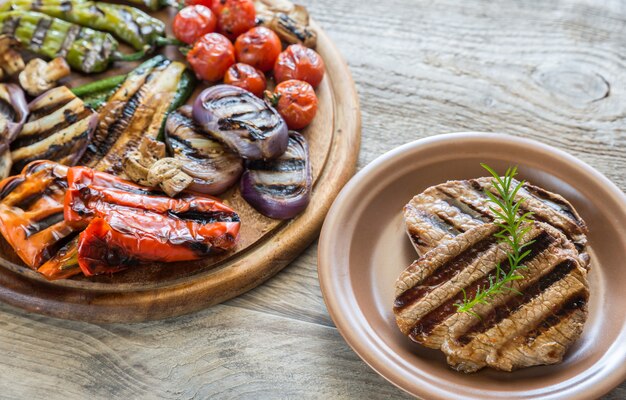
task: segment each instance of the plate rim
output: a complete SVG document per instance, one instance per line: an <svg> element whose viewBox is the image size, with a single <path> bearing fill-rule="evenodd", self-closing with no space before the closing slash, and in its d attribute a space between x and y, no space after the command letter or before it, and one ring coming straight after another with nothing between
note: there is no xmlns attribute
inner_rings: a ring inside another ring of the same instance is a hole
<svg viewBox="0 0 626 400"><path fill-rule="evenodd" d="M318 273L322 295L330 316L342 337L361 359L385 379L397 387L414 396L429 396L428 398L446 399L455 392L440 388L425 369L420 382L407 381L407 376L398 377L397 364L391 365L393 350L380 348L375 356L370 345L375 344L380 346L381 342L373 340L372 335L376 335L368 324L364 324L353 315L346 315L340 312L338 297L333 292L333 276L331 272L337 268L332 262L333 234L332 229L340 224L343 217L342 206L354 191L358 190L376 171L392 163L396 159L423 146L432 145L441 145L458 139L491 141L519 146L533 146L541 151L548 152L561 161L577 167L581 172L595 179L620 203L626 208L626 195L609 179L590 165L565 151L534 139L496 132L463 131L438 134L406 143L379 156L359 171L344 187L335 200L325 219L319 240L318 255ZM602 396L626 380L626 363L611 362L609 358L608 364L620 364L603 370L585 374L588 370L569 379L541 388L541 395L557 398L567 395L567 399L583 399ZM626 362L626 344L619 345L626 341L626 324L621 330L607 352L620 350L623 357L613 357ZM605 354L594 365L602 364L607 355ZM603 384L598 384L598 373ZM507 391L506 395L511 397L511 392ZM354 296L354 305L358 305ZM382 353L385 358L379 357ZM544 391L553 388L548 392Z"/></svg>

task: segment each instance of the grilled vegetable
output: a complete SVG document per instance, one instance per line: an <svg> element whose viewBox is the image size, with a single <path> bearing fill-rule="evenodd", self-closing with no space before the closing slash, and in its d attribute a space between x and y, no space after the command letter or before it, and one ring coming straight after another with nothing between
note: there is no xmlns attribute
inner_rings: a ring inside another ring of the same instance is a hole
<svg viewBox="0 0 626 400"><path fill-rule="evenodd" d="M198 78L206 81L213 82L221 80L224 76L229 67L235 63L234 47L228 38L218 33L208 33L203 36L195 43L193 47L186 55L187 60Z"/></svg>
<svg viewBox="0 0 626 400"><path fill-rule="evenodd" d="M307 82L296 80L288 80L280 83L275 87L273 95L266 91L266 96L285 121L290 129L302 129L310 124L315 116L318 106L318 99L312 86Z"/></svg>
<svg viewBox="0 0 626 400"><path fill-rule="evenodd" d="M309 26L309 15L307 10L304 6L296 5L287 0L254 0L258 23L276 32L282 41L291 44L302 44L311 48L315 48L317 41L317 33Z"/></svg>
<svg viewBox="0 0 626 400"><path fill-rule="evenodd" d="M192 106L184 106L170 114L166 122L165 139L168 147L175 158L181 161L181 170L194 179L187 189L213 195L221 194L235 183L239 178L243 170L242 161L238 156L212 137L192 120Z"/></svg>
<svg viewBox="0 0 626 400"><path fill-rule="evenodd" d="M263 161L259 160L246 162L246 170L242 176L240 188L243 198L262 214L271 218L282 219L288 219L294 217L306 208L310 200L312 181L308 150L308 145L304 137L297 132L291 131L289 137L289 144L286 152L276 160Z"/></svg>
<svg viewBox="0 0 626 400"><path fill-rule="evenodd" d="M275 109L246 90L230 85L216 85L203 91L197 98L193 107L193 116L197 123L221 141L240 154L243 158L255 160L276 158L286 151L288 139L288 131L285 122Z"/></svg>
<svg viewBox="0 0 626 400"><path fill-rule="evenodd" d="M106 104L100 109L98 125L92 141L89 145L81 163L99 170L123 175L122 163L129 153L137 149L142 137L156 139L161 136L162 129L169 111L174 109L184 102L193 88L193 79L182 63L170 61L160 55L146 62L130 73L124 82L108 100Z"/></svg>
<svg viewBox="0 0 626 400"><path fill-rule="evenodd" d="M63 203L67 184L66 179L67 167L50 161L35 161L24 168L21 175L12 176L0 182L0 232L28 267L35 268L48 259L72 237L74 230L65 223L63 216Z"/></svg>
<svg viewBox="0 0 626 400"><path fill-rule="evenodd" d="M188 194L173 199L153 193L149 189L121 180L114 176L83 167L72 167L68 173L68 190L65 203L65 219L70 225L81 228L87 226L86 230L80 235L78 247L78 262L85 275L113 272L143 260L168 262L198 259L216 251L228 250L235 246L240 226L239 217L235 212L215 199Z"/></svg>
<svg viewBox="0 0 626 400"><path fill-rule="evenodd" d="M20 44L13 38L4 34L0 36L0 71L9 76L15 75L24 69L25 65L22 57L17 48Z"/></svg>
<svg viewBox="0 0 626 400"><path fill-rule="evenodd" d="M130 61L142 56L144 52L125 55L116 51L119 44L110 34L79 26L41 13L29 11L11 11L7 12L0 12L0 31L14 38L29 51L48 58L63 57L71 67L79 71L87 73L103 72L113 60Z"/></svg>
<svg viewBox="0 0 626 400"><path fill-rule="evenodd" d="M233 41L240 35L254 27L256 23L256 15L254 3L250 0L213 0L211 7L212 11L216 14L218 31L232 41Z"/></svg>
<svg viewBox="0 0 626 400"><path fill-rule="evenodd" d="M192 5L184 8L177 13L172 24L172 29L175 37L185 43L192 45L205 34L214 32L216 28L217 20L210 8L202 5Z"/></svg>
<svg viewBox="0 0 626 400"><path fill-rule="evenodd" d="M17 85L11 84L0 84L0 179L4 179L9 175L12 163L9 146L20 131L28 115L28 107L22 90Z"/></svg>
<svg viewBox="0 0 626 400"><path fill-rule="evenodd" d="M23 0L12 0L12 9L26 11L36 11L72 23L97 30L111 33L118 39L131 45L137 50L141 50L147 45L152 45L158 37L162 37L165 32L165 26L163 22L134 7L123 5L81 0L43 0L39 1Z"/></svg>
<svg viewBox="0 0 626 400"><path fill-rule="evenodd" d="M30 60L23 71L19 75L20 85L32 96L37 96L46 91L51 89L57 85L57 81L70 74L70 68L66 61L61 57L57 57L48 63L43 60L37 58Z"/></svg>
<svg viewBox="0 0 626 400"><path fill-rule="evenodd" d="M224 83L227 84L239 87L252 93L257 97L261 98L267 86L265 75L259 70L247 64L240 63L236 63L228 69L224 77Z"/></svg>
<svg viewBox="0 0 626 400"><path fill-rule="evenodd" d="M325 66L323 61L319 54L313 50L302 45L290 45L286 50L279 54L274 66L274 77L277 82L282 82L288 80L299 80L307 82L314 88L317 88L323 78L325 71Z"/></svg>
<svg viewBox="0 0 626 400"><path fill-rule="evenodd" d="M20 171L27 164L35 160L46 159L58 162L65 165L73 165L80 159L92 137L97 121L97 113L90 109L65 86L61 86L45 93L34 100L29 105L30 116L17 137L11 146L14 172Z"/></svg>
<svg viewBox="0 0 626 400"><path fill-rule="evenodd" d="M153 11L155 11L167 6L175 7L177 5L175 0L127 0L126 2L131 4L140 6L145 7Z"/></svg>
<svg viewBox="0 0 626 400"><path fill-rule="evenodd" d="M238 62L247 64L261 71L266 72L272 70L275 62L282 49L282 45L280 40L276 33L266 27L260 26L251 29L238 37L235 43L235 47L236 57Z"/></svg>

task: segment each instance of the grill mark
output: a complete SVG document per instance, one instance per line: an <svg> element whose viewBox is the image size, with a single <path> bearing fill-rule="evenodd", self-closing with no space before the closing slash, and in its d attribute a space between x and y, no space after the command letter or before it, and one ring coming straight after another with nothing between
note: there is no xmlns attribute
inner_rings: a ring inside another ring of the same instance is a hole
<svg viewBox="0 0 626 400"><path fill-rule="evenodd" d="M48 160L57 161L70 153L78 141L85 139L90 131L86 130L78 135L71 137L68 141L60 143L56 143L47 148L45 152L31 155L31 156L14 161L13 167L13 171L17 172L21 170L29 163L36 160Z"/></svg>
<svg viewBox="0 0 626 400"><path fill-rule="evenodd" d="M77 25L72 25L68 30L59 50L57 53L58 56L65 57L75 40L81 33L81 27Z"/></svg>
<svg viewBox="0 0 626 400"><path fill-rule="evenodd" d="M32 193L17 201L13 206L14 207L27 211L33 206L36 202L44 197L48 197L54 200L59 201L54 198L54 195L64 195L65 189L61 184L60 186L61 181L55 180L41 192ZM60 204L64 200L60 199Z"/></svg>
<svg viewBox="0 0 626 400"><path fill-rule="evenodd" d="M303 185L275 185L255 184L255 187L259 192L271 195L272 196L281 196L279 197L296 196L305 189Z"/></svg>
<svg viewBox="0 0 626 400"><path fill-rule="evenodd" d="M584 227L584 223L580 219L576 217L570 205L563 201L553 196L545 190L541 188L531 185L525 184L524 188L531 196L544 204L548 207L560 213L573 222L580 228ZM554 205L553 207L551 204L552 202Z"/></svg>
<svg viewBox="0 0 626 400"><path fill-rule="evenodd" d="M92 112L85 108L80 112L76 113L70 110L64 110L64 120L60 120L57 124L39 133L35 133L19 137L12 143L12 148L13 150L30 145L45 139L62 130L67 128L77 122L91 116Z"/></svg>
<svg viewBox="0 0 626 400"><path fill-rule="evenodd" d="M526 334L526 343L530 345L542 334L579 310L586 306L588 299L588 293L578 293L573 295L567 300L557 306L552 315L549 316L541 322L540 322L538 326Z"/></svg>
<svg viewBox="0 0 626 400"><path fill-rule="evenodd" d="M246 162L247 169L250 170L265 171L284 172L288 172L297 171L305 169L306 165L306 161L301 159L289 159L285 160L270 160L266 161L260 160L251 160Z"/></svg>
<svg viewBox="0 0 626 400"><path fill-rule="evenodd" d="M558 230L566 236L570 241L574 243L575 247L580 250L584 249L585 246L577 242L572 235L572 233L565 228L560 227L555 225L553 221L536 213L533 209L529 208L527 202L525 201L520 204L520 213L533 212L533 213L529 218L536 221L543 222L553 227ZM471 182L474 188L474 183L479 187L481 187L479 182L474 181L474 182ZM500 199L502 198L498 193L490 192Z"/></svg>
<svg viewBox="0 0 626 400"><path fill-rule="evenodd" d="M61 97L53 102L45 105L34 110L32 110L27 120L27 124L28 123L41 119L53 113L62 108L77 97L73 96Z"/></svg>
<svg viewBox="0 0 626 400"><path fill-rule="evenodd" d="M464 293L460 290L459 293L425 315L415 323L410 332L409 337L416 342L418 337L430 334L434 328L454 313L456 308L454 304L461 302L464 297ZM524 259L525 263L532 261L535 257L549 247L556 240L548 233L543 231L534 238L535 241L526 248L531 251L528 256ZM490 273L470 283L465 289L465 293L468 298L472 298L476 293L479 287L485 287L489 285L489 277L495 278L495 273L496 269L495 264ZM501 265L502 270L506 273L511 269L507 259Z"/></svg>
<svg viewBox="0 0 626 400"><path fill-rule="evenodd" d="M18 17L8 17L4 22L2 30L2 34L6 34L10 36L13 36L20 22L20 18Z"/></svg>
<svg viewBox="0 0 626 400"><path fill-rule="evenodd" d="M238 214L221 211L213 211L201 212L193 210L189 211L181 212L176 212L169 209L168 215L184 220L191 220L202 224L206 224L220 222L239 222L240 220Z"/></svg>
<svg viewBox="0 0 626 400"><path fill-rule="evenodd" d="M62 1L60 4L60 8L61 12L65 13L69 13L72 9L72 5L71 1L69 1L65 0L67 1Z"/></svg>
<svg viewBox="0 0 626 400"><path fill-rule="evenodd" d="M417 214L424 220L430 223L432 226L445 233L447 233L454 237L454 236L458 236L461 232L453 226L446 223L436 214L432 214L420 209L414 208Z"/></svg>
<svg viewBox="0 0 626 400"><path fill-rule="evenodd" d="M427 294L431 292L443 283L449 280L469 265L483 253L488 251L496 243L496 238L490 235L437 267L434 271L417 285L407 290L397 297L394 303L394 311L398 312L421 299Z"/></svg>
<svg viewBox="0 0 626 400"><path fill-rule="evenodd" d="M64 220L63 212L58 212L45 217L41 219L36 221L34 220L30 221L29 225L23 227L25 233L25 237L28 238L35 234L40 232Z"/></svg>
<svg viewBox="0 0 626 400"><path fill-rule="evenodd" d="M522 296L513 297L505 303L493 308L488 314L471 326L468 329L464 334L457 339L461 344L466 345L471 342L474 336L485 332L497 325L503 320L519 310L526 304L538 296L550 287L561 280L571 272L575 268L576 264L573 260L567 259L557 265L548 273L531 285L525 288Z"/></svg>
<svg viewBox="0 0 626 400"><path fill-rule="evenodd" d="M446 224L451 227L452 227L457 231L461 233L465 232L466 230L465 228L459 225L457 221L453 218L451 218L444 212L437 210L434 214Z"/></svg>
<svg viewBox="0 0 626 400"><path fill-rule="evenodd" d="M30 48L35 51L41 48L42 44L45 39L52 22L52 19L48 18L41 18L38 22L35 29L30 41Z"/></svg>
<svg viewBox="0 0 626 400"><path fill-rule="evenodd" d="M9 195L17 188L23 183L27 180L23 177L16 176L8 179L12 179L0 189L0 200L3 200Z"/></svg>
<svg viewBox="0 0 626 400"><path fill-rule="evenodd" d="M446 197L440 198L451 206L456 208L463 214L467 215L473 219L484 223L488 223L493 221L493 216L481 209L476 207L472 204L468 202L464 201L463 197L455 197L449 193L442 188L438 187L436 189Z"/></svg>

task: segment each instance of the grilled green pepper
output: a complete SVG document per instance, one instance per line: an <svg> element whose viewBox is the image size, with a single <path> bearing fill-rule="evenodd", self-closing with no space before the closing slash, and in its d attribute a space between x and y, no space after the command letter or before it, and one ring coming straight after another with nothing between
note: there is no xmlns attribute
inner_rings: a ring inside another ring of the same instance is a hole
<svg viewBox="0 0 626 400"><path fill-rule="evenodd" d="M42 0L38 1L24 0L13 0L11 4L14 10L29 11L35 11L76 24L94 29L111 33L118 39L130 44L137 50L142 50L144 46L154 44L157 37L162 37L165 32L165 26L163 22L134 7L123 5L81 0Z"/></svg>
<svg viewBox="0 0 626 400"><path fill-rule="evenodd" d="M127 0L127 2L131 4L145 7L153 11L158 10L166 6L176 6L176 0Z"/></svg>
<svg viewBox="0 0 626 400"><path fill-rule="evenodd" d="M145 55L145 51L126 55L117 51L119 44L115 38L110 34L83 27L37 12L11 11L7 12L0 12L0 32L12 36L25 48L37 54L48 58L63 57L73 69L87 73L103 72L112 61L130 61L138 59Z"/></svg>

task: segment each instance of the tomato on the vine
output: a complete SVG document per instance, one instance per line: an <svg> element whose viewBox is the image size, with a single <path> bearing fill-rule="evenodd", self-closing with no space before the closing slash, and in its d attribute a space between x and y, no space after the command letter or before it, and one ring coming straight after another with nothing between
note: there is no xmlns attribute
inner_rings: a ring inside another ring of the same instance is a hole
<svg viewBox="0 0 626 400"><path fill-rule="evenodd" d="M313 88L309 83L298 80L288 80L278 84L273 93L265 92L268 99L276 108L287 124L290 129L302 129L311 123L317 111L318 105L317 97Z"/></svg>
<svg viewBox="0 0 626 400"><path fill-rule="evenodd" d="M211 8L217 17L218 27L218 31L230 39L234 41L237 37L255 26L256 20L256 11L252 0L213 0Z"/></svg>
<svg viewBox="0 0 626 400"><path fill-rule="evenodd" d="M229 67L235 63L234 48L232 44L227 38L220 34L216 33L208 33L201 37L194 45L187 55L187 59L198 78L207 81L214 81L221 80Z"/></svg>
<svg viewBox="0 0 626 400"><path fill-rule="evenodd" d="M274 76L277 82L280 82L292 79L300 80L310 83L315 89L323 79L325 67L322 59L316 51L299 44L295 44L287 47L287 49L279 54L274 66Z"/></svg>
<svg viewBox="0 0 626 400"><path fill-rule="evenodd" d="M266 72L272 69L276 60L282 49L280 39L276 33L265 27L260 26L251 29L238 37L235 43L235 51L238 62L242 62L250 65L264 72Z"/></svg>
<svg viewBox="0 0 626 400"><path fill-rule="evenodd" d="M262 97L266 87L266 79L264 73L249 65L242 63L238 63L231 66L227 71L224 78L224 83L239 87L249 91L258 97Z"/></svg>
<svg viewBox="0 0 626 400"><path fill-rule="evenodd" d="M208 33L214 32L216 28L217 20L211 9L203 5L192 5L184 8L178 12L173 21L173 31L176 38L188 44L194 44L199 38Z"/></svg>

